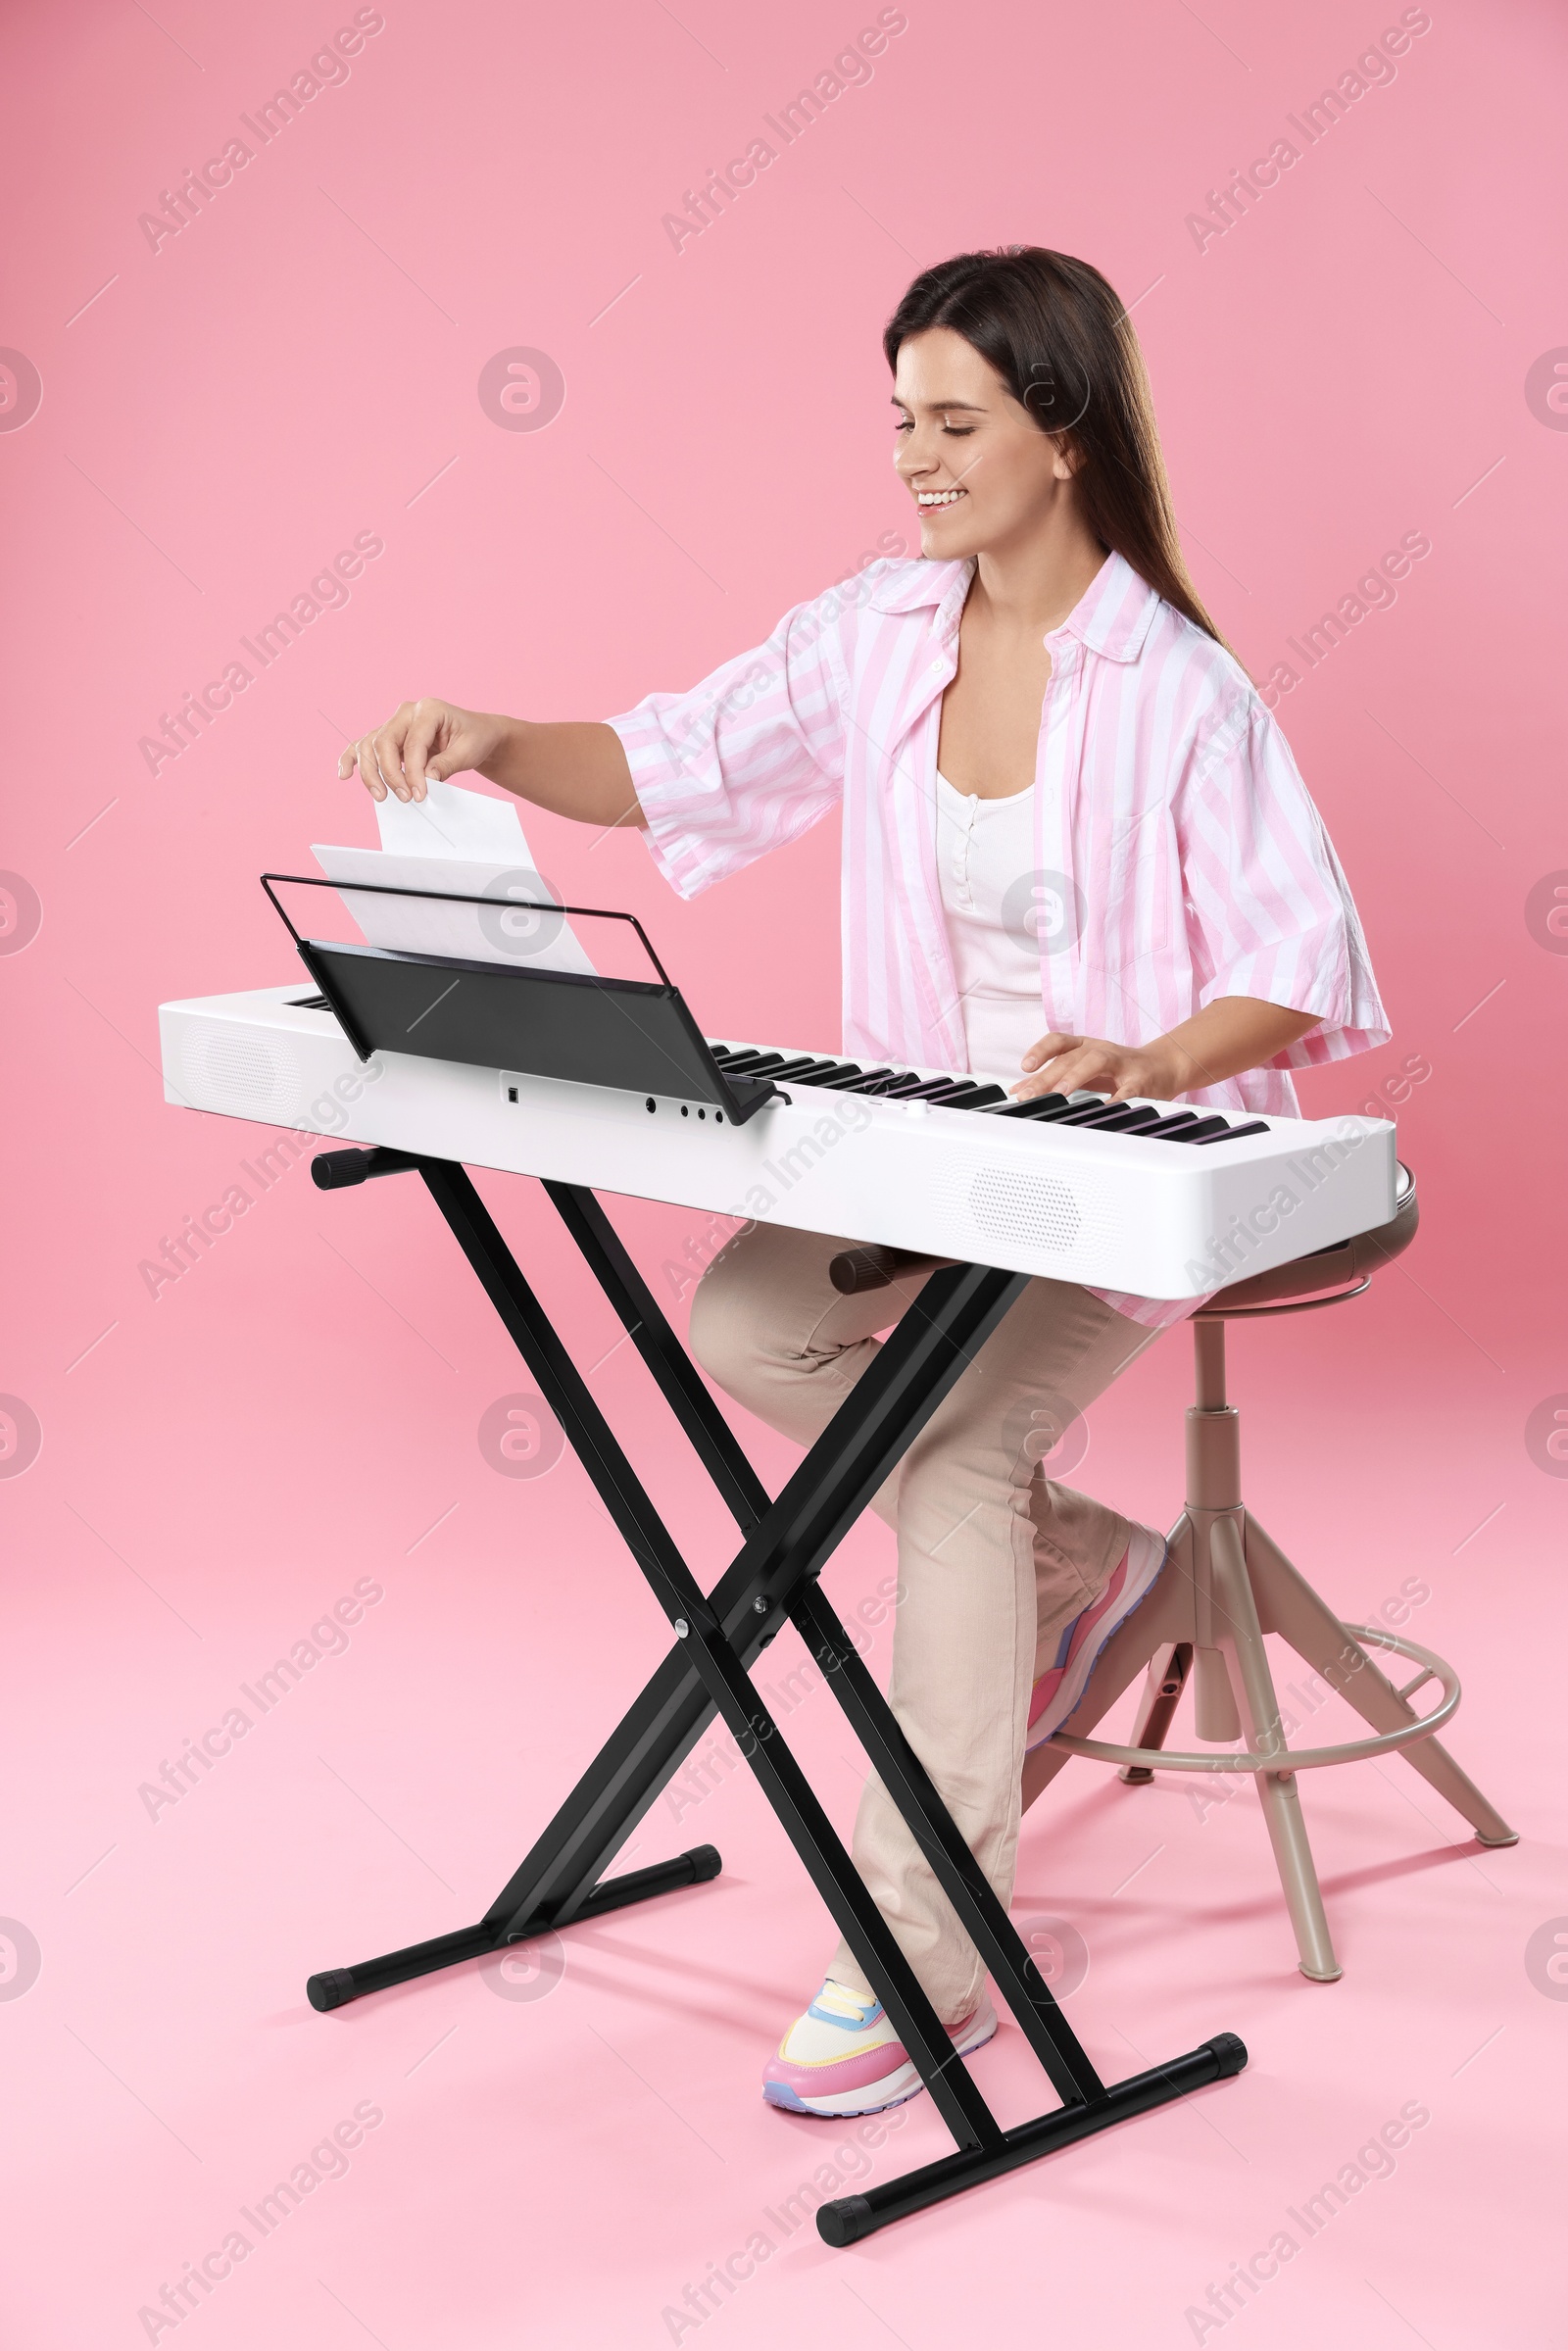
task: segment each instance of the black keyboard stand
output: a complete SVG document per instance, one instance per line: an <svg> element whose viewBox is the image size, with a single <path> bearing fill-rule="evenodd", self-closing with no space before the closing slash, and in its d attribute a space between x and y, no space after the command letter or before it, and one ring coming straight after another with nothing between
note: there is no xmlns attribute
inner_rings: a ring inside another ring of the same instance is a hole
<svg viewBox="0 0 1568 2351"><path fill-rule="evenodd" d="M815 2219L826 2243L846 2246L893 2221L1242 2070L1248 2052L1230 2033L1110 2087L1101 2082L816 1581L820 1570L886 1476L1025 1286L1026 1276L961 1263L935 1273L775 1501L771 1501L591 1192L553 1182L544 1187L742 1531L742 1546L710 1594L703 1593L462 1165L386 1151L322 1153L313 1164L322 1189L416 1168L673 1626L677 1642L480 1922L409 1948L311 1977L307 1995L319 2010L718 1874L720 1858L709 1845L607 1881L601 1876L717 1713L725 1723L885 2008L956 2142L956 2152L894 2180L821 2205ZM795 1623L1061 2100L1058 2108L1005 2131L995 2120L747 1673L787 1615Z"/></svg>

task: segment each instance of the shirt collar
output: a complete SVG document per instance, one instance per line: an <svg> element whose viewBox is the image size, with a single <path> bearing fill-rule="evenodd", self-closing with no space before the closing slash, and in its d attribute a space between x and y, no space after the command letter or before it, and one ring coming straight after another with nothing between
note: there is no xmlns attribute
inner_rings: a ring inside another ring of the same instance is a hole
<svg viewBox="0 0 1568 2351"><path fill-rule="evenodd" d="M1045 641L1064 632L1077 637L1087 650L1123 663L1138 659L1161 599L1119 554L1111 552L1071 613Z"/></svg>
<svg viewBox="0 0 1568 2351"><path fill-rule="evenodd" d="M1046 641L1065 633L1075 636L1086 649L1117 661L1132 661L1140 654L1161 599L1119 554L1110 553L1075 609ZM893 565L868 599L873 610L890 613L908 612L924 608L939 608L936 622L938 629L956 627L973 571L973 559L952 562L917 559Z"/></svg>
<svg viewBox="0 0 1568 2351"><path fill-rule="evenodd" d="M908 561L891 563L869 598L870 607L879 612L901 613L933 607L944 607L943 619L954 617L961 609L974 567L972 559L946 562L918 558Z"/></svg>

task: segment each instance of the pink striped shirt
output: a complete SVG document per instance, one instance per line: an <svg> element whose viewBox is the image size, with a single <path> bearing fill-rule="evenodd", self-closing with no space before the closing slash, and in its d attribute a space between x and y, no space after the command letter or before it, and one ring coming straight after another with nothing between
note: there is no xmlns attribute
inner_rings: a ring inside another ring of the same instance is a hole
<svg viewBox="0 0 1568 2351"><path fill-rule="evenodd" d="M1143 1046L1222 996L1251 997L1318 1015L1318 1026L1265 1066L1190 1094L1193 1102L1298 1116L1291 1070L1367 1050L1391 1036L1347 881L1278 726L1237 662L1112 553L1070 616L1044 639L1053 659L1037 741L1035 874L1020 877L1021 917L1041 939L1042 1029ZM942 909L936 852L935 780L942 695L956 671L959 624L973 563L885 561L787 613L764 645L727 662L688 694L654 694L612 723L625 749L657 863L688 898L803 833L842 802L844 1050L857 1057L966 1069L968 1050ZM1131 1318L1156 1326L1183 1318L1200 1300L1155 1301L1098 1292Z"/></svg>

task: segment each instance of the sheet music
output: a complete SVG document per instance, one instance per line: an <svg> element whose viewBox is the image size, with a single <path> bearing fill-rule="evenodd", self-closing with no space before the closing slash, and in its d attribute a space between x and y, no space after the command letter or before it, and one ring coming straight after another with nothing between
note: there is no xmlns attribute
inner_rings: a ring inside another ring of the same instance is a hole
<svg viewBox="0 0 1568 2351"><path fill-rule="evenodd" d="M440 905L432 900L385 898L342 888L342 901L371 946L494 962L522 962L541 968L590 974L596 969L564 913L538 909L537 903L553 901L555 893L537 870L514 805L432 779L423 803L403 803L390 794L375 805L381 845L378 850L314 844L313 853L329 880L473 894L495 901L494 906Z"/></svg>

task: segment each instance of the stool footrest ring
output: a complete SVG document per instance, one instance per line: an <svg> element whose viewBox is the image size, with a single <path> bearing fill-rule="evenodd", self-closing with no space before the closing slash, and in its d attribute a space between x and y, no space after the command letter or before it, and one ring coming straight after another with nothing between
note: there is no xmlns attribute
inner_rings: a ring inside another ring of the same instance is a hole
<svg viewBox="0 0 1568 2351"><path fill-rule="evenodd" d="M1405 1656L1427 1669L1411 1689L1432 1678L1442 1683L1443 1695L1432 1712L1395 1730L1323 1747L1298 1750L1282 1746L1272 1754L1250 1750L1217 1754L1172 1751L1072 1737L1060 1730L1044 1743L1077 1755L1122 1767L1212 1773L1285 1773L1332 1766L1396 1751L1434 1734L1454 1714L1462 1690L1454 1669L1432 1651L1380 1628L1346 1624L1345 1631L1360 1642Z"/></svg>

